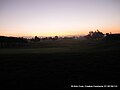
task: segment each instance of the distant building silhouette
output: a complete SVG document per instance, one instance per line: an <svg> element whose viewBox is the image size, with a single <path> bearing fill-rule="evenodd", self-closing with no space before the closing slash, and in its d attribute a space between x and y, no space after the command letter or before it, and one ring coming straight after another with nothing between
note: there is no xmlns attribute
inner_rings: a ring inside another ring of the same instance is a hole
<svg viewBox="0 0 120 90"><path fill-rule="evenodd" d="M109 33L111 34L107 33L106 32L106 36L105 39L108 40L120 40L120 34L113 34Z"/></svg>

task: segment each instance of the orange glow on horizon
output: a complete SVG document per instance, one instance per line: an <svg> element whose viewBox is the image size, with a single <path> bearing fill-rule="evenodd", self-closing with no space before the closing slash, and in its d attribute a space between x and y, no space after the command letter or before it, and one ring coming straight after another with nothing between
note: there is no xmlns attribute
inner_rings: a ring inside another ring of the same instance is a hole
<svg viewBox="0 0 120 90"><path fill-rule="evenodd" d="M82 30L80 29L69 30L61 31L57 32L59 31L54 31L54 30L50 32L45 31L47 32L38 32L40 31L36 32L32 31L34 32L25 32L27 31L23 32L18 32L16 31L17 32L12 32L12 29L11 32L5 32L5 29L3 33L2 31L0 34L2 36L14 36L18 37L31 36L49 36L47 37L52 36L77 36L86 35L90 32L88 31L93 31L97 30L97 29L105 34L106 33L111 33L109 32L114 33L120 33L120 27L115 27L111 28L113 27L107 27L109 28L101 29L97 28L93 30L94 29L88 29L90 30L86 29L87 30L83 29Z"/></svg>

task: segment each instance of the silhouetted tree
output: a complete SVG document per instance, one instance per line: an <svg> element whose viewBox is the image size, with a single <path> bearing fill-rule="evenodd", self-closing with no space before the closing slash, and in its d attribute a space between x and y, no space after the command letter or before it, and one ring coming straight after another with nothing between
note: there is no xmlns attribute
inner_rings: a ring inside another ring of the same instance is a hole
<svg viewBox="0 0 120 90"><path fill-rule="evenodd" d="M53 38L52 37L48 37L48 40L52 40Z"/></svg>
<svg viewBox="0 0 120 90"><path fill-rule="evenodd" d="M58 38L60 37L56 36L52 39L54 40L58 40Z"/></svg>
<svg viewBox="0 0 120 90"><path fill-rule="evenodd" d="M37 42L40 41L40 37L39 39L36 35L35 38L36 43Z"/></svg>
<svg viewBox="0 0 120 90"><path fill-rule="evenodd" d="M34 42L39 42L40 40L40 38L36 36L30 40Z"/></svg>
<svg viewBox="0 0 120 90"><path fill-rule="evenodd" d="M92 31L91 30L87 36L84 36L88 39L97 40L103 39L104 38L104 34L98 30L94 32Z"/></svg>

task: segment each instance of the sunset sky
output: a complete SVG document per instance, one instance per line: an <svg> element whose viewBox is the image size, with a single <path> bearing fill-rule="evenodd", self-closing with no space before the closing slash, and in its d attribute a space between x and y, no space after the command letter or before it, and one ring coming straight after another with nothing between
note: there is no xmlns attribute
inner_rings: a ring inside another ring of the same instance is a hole
<svg viewBox="0 0 120 90"><path fill-rule="evenodd" d="M41 36L52 36L59 35L57 36L68 35L86 35L90 31L98 29L104 33L109 32L116 33L120 33L120 0L0 0L0 35L9 36L36 36L34 35Z"/></svg>

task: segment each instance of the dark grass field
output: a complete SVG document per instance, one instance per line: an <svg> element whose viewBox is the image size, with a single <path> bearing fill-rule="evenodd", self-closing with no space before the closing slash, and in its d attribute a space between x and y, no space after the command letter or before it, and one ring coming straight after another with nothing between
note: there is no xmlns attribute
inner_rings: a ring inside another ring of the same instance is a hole
<svg viewBox="0 0 120 90"><path fill-rule="evenodd" d="M0 49L0 75L1 77L0 82L2 82L0 88L6 90L14 89L17 90L26 90L37 89L42 90L42 88L47 88L47 90L52 90L53 88L57 88L57 90L66 89L72 89L70 85L118 85L119 88L120 82L119 83L120 75L120 41L98 41L78 40L59 40L57 41L45 41L37 43L28 43L27 47L13 48L8 48Z"/></svg>

